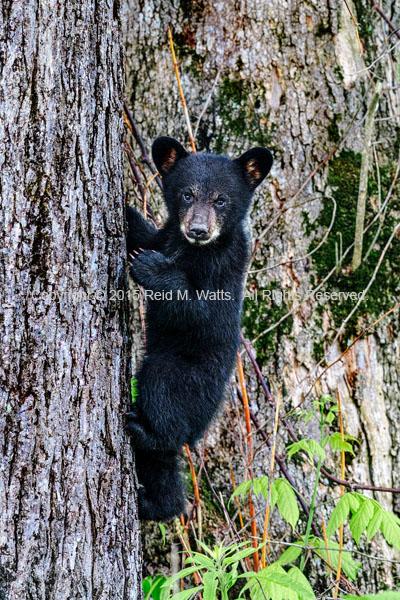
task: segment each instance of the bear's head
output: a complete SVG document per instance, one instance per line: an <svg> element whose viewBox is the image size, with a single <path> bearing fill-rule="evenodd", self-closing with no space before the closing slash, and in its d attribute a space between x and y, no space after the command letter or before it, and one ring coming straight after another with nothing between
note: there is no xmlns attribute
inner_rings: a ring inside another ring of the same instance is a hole
<svg viewBox="0 0 400 600"><path fill-rule="evenodd" d="M164 195L170 218L179 228L185 239L190 243L196 245L204 245L230 234L245 217L249 209L253 192L270 171L272 164L272 155L268 149L260 147L253 148L234 160L222 155L202 154L188 154L181 144L173 138L159 136L152 145L152 154L154 162L163 179Z"/></svg>

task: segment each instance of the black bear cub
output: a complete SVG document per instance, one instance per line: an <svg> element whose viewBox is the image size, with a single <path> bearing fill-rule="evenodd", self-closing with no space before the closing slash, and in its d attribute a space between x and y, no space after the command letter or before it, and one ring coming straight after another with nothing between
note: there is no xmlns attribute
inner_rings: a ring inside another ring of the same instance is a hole
<svg viewBox="0 0 400 600"><path fill-rule="evenodd" d="M138 395L127 416L127 429L132 437L136 452L136 466L139 483L139 515L141 519L167 520L184 512L186 500L180 472L180 452L184 443L192 447L202 436L221 405L233 368L239 341L243 281L248 259L248 242L244 230L244 221L249 209L253 192L269 172L272 164L272 154L265 148L253 148L235 160L219 155L187 153L181 144L168 136L155 139L152 149L153 159L162 178L168 218L163 228L158 230L131 207L127 209L128 231L127 242L128 252L133 258L129 273L146 291L147 304L146 323L146 354L136 375Z"/></svg>

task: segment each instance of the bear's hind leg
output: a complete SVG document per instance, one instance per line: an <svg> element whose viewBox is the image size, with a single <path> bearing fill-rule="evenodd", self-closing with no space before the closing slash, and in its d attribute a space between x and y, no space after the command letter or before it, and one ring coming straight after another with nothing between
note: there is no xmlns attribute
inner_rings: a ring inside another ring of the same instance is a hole
<svg viewBox="0 0 400 600"><path fill-rule="evenodd" d="M185 511L186 502L183 485L180 472L179 453L173 453L161 454L153 452L138 452L136 455L136 467L139 484L138 498L139 510L139 518L143 520L166 521L178 516Z"/></svg>

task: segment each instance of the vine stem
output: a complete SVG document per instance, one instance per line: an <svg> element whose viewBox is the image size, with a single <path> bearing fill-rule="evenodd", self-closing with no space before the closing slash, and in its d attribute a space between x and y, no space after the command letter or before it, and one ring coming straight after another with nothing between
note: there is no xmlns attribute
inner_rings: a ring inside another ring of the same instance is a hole
<svg viewBox="0 0 400 600"><path fill-rule="evenodd" d="M321 456L319 456L318 461L315 480L312 498L310 506L310 510L307 522L306 531L304 539L304 546L307 547L309 540L311 528L316 507L316 498L321 472L322 462L323 460ZM322 398L320 408L320 440L321 448L323 445L324 436L323 434L323 430L325 422L324 419L324 409L325 403ZM300 570L303 571L305 563L305 554L303 553L300 564Z"/></svg>
<svg viewBox="0 0 400 600"><path fill-rule="evenodd" d="M309 515L307 523L306 531L304 539L304 547L308 546L308 543L310 535L311 527L315 510L315 504L317 491L319 482L322 463L322 459L320 456L318 462L315 481ZM300 570L303 571L305 562L305 556L303 553L301 560L300 566Z"/></svg>
<svg viewBox="0 0 400 600"><path fill-rule="evenodd" d="M265 568L266 564L266 559L268 531L269 523L271 502L272 486L272 481L275 461L276 449L276 445L279 421L279 415L281 395L281 390L280 388L278 395L275 412L274 432L271 453L269 476L269 483L268 500L265 515L263 534L262 540L263 544L261 556L261 569Z"/></svg>
<svg viewBox="0 0 400 600"><path fill-rule="evenodd" d="M253 479L252 467L253 453L253 446L250 410L244 376L243 366L239 352L238 351L237 356L239 380L240 384L246 425L247 436L246 440L248 445L248 468L250 479ZM258 548L257 539L257 527L255 517L255 510L251 494L251 490L249 490L249 510L251 522L252 541L252 545L254 548ZM259 568L259 557L258 550L255 550L253 557L254 572L258 572Z"/></svg>
<svg viewBox="0 0 400 600"><path fill-rule="evenodd" d="M341 523L339 530L339 547L338 564L335 588L333 592L333 598L337 598L339 590L340 579L342 559L343 539L343 523ZM341 405L341 401L339 391L337 391L338 411L338 416L340 429L340 433L342 442L344 442L344 431L342 414ZM345 454L343 450L341 452L341 479L344 480L345 478ZM342 484L340 487L340 494L342 498L344 494L344 487Z"/></svg>
<svg viewBox="0 0 400 600"><path fill-rule="evenodd" d="M187 127L191 146L194 153L196 153L196 148L193 135L189 114L186 103L180 79L179 71L175 53L171 30L168 26L168 37L170 45L173 62L176 77L181 100L182 104Z"/></svg>

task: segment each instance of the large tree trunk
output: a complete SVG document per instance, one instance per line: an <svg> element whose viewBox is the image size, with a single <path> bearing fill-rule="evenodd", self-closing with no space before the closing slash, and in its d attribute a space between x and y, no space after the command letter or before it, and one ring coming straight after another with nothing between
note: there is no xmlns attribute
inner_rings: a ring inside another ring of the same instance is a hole
<svg viewBox="0 0 400 600"><path fill-rule="evenodd" d="M134 599L139 596L138 574L140 565L132 452L123 431L123 416L129 392L128 341L126 324L123 162L122 158L122 114L123 64L118 3L112 1L72 3L4 0L1 7L0 157L1 211L1 346L0 597L9 600Z"/></svg>
<svg viewBox="0 0 400 600"><path fill-rule="evenodd" d="M266 145L274 151L275 161L269 184L257 193L251 215L253 238L261 237L252 269L270 269L249 275L248 286L282 292L272 302L259 297L258 305L248 300L244 313L245 335L250 339L267 330L253 346L275 397L283 383L282 406L285 413L299 403L322 368L316 368L321 358L330 363L362 329L395 304L399 288L399 238L393 238L366 299L338 339L334 340L342 322L355 306L355 300L340 303L333 299L318 301L308 294L328 275L354 238L355 212L360 174L360 156L364 139L364 119L377 75L384 83L374 135L380 185L375 164L371 162L367 222L376 214L379 202L385 201L398 161L398 143L394 143L400 108L396 56L388 51L369 71L365 68L397 40L367 0L348 3L360 25L360 36L367 52L360 56L356 32L345 3L326 0L316 3L246 0L241 2L177 1L173 5L159 0L126 2L129 101L147 144L157 135L171 135L183 141L188 139L166 35L168 25L172 27L187 103L195 124L215 83L215 90L201 122L196 141L198 149L236 154L254 145ZM307 409L322 391L341 395L346 432L359 438L360 448L348 466L347 477L361 483L400 487L399 401L400 389L398 373L399 311L392 313L354 346L343 361L328 371L303 404ZM368 284L399 217L398 196L395 188L379 235L368 258L353 276L349 271L352 252L348 253L321 291L362 291ZM247 476L232 430L239 425L223 416L207 437L208 465L218 493L230 494L229 461L234 465L237 482ZM247 364L252 409L271 433L274 411L258 388L255 376ZM395 565L382 574L379 563L365 563L365 589L374 590L393 582ZM310 499L313 477L292 465L289 470L306 499ZM266 445L256 454L255 475L264 475L270 462ZM300 436L318 436L317 428L292 420ZM147 556L155 563L160 563L160 547L147 540ZM318 502L337 496L338 490L321 486ZM388 508L400 510L389 493L376 496ZM297 261L316 247L328 231L327 240L313 255ZM392 19L393 2L382 2L383 11ZM280 451L284 454L285 434L281 425ZM215 521L218 514L209 503L208 514ZM369 233L364 242L364 255L373 238ZM328 229L335 205L336 201L335 225ZM219 524L214 522L210 532L218 536ZM318 525L327 512L318 511Z"/></svg>

